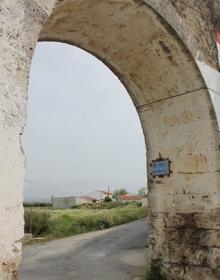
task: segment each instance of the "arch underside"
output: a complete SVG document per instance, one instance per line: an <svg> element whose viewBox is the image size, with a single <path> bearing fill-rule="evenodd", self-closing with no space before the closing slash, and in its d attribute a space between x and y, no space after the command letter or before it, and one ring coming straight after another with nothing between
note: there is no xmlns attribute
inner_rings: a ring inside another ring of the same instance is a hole
<svg viewBox="0 0 220 280"><path fill-rule="evenodd" d="M150 242L151 260L159 263L170 276L175 272L175 279L186 277L196 277L202 271L203 279L208 279L204 267L212 277L216 277L214 271L217 265L215 261L210 265L211 260L215 260L215 254L207 253L203 246L209 246L213 234L208 229L213 228L219 233L212 219L207 226L208 213L217 213L219 193L218 187L217 158L216 154L217 144L216 122L207 89L194 61L187 49L172 29L157 13L141 1L128 0L124 1L92 1L82 0L80 1L63 1L55 10L49 18L40 35L39 41L57 41L72 44L84 49L96 56L112 69L125 86L139 114L145 136L148 155L148 170L150 170L150 162L158 157L159 153L172 161L172 175L168 178L153 178L149 171L148 178L150 212L149 217L151 229ZM202 236L206 238L206 243L198 241ZM195 266L199 267L199 272L195 270ZM204 266L205 258L209 260ZM195 233L198 238L194 238Z"/></svg>
<svg viewBox="0 0 220 280"><path fill-rule="evenodd" d="M141 1L63 1L53 13L50 17L40 35L39 41L55 41L64 42L75 45L84 49L97 56L113 70L120 78L128 90L136 107L141 106L163 99L204 88L204 84L193 60L174 32L154 11Z"/></svg>

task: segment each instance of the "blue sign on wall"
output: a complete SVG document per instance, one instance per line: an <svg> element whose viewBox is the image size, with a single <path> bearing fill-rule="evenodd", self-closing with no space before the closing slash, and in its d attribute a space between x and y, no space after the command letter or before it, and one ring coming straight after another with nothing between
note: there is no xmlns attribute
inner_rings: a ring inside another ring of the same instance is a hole
<svg viewBox="0 0 220 280"><path fill-rule="evenodd" d="M152 175L155 176L169 176L170 174L170 161L167 159L159 159L152 162Z"/></svg>

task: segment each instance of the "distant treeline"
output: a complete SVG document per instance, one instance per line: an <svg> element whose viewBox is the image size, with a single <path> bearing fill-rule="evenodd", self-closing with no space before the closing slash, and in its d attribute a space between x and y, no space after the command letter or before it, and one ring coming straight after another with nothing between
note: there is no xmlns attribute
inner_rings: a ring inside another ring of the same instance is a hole
<svg viewBox="0 0 220 280"><path fill-rule="evenodd" d="M23 205L25 207L52 207L52 204L51 203L41 202L24 202Z"/></svg>

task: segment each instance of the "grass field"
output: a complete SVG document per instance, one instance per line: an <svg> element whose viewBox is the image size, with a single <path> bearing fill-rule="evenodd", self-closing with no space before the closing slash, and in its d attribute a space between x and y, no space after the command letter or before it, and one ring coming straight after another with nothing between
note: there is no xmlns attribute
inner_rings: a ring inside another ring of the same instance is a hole
<svg viewBox="0 0 220 280"><path fill-rule="evenodd" d="M125 223L146 217L147 213L147 209L134 205L126 205L128 206L114 208L110 209L78 209L56 210L48 208L34 208L30 210L30 208L25 208L25 233L32 233L35 237L42 236L48 239L60 238L82 233L99 230L105 229L117 225Z"/></svg>

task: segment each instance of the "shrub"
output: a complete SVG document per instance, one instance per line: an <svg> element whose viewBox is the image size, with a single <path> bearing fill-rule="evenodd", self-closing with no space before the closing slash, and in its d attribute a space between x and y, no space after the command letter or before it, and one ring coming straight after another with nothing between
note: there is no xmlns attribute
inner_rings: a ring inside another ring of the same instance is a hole
<svg viewBox="0 0 220 280"><path fill-rule="evenodd" d="M50 215L48 212L36 210L29 209L25 209L24 215L25 225L25 233L32 233L34 237L44 235L48 233L50 217Z"/></svg>
<svg viewBox="0 0 220 280"><path fill-rule="evenodd" d="M33 207L48 207L46 208L52 207L52 204L51 203L37 202L32 202L34 203L28 202L24 202L23 205L25 207L30 207L28 208Z"/></svg>
<svg viewBox="0 0 220 280"><path fill-rule="evenodd" d="M139 202L136 202L137 207L141 207L142 206L142 202L138 201Z"/></svg>
<svg viewBox="0 0 220 280"><path fill-rule="evenodd" d="M102 201L104 202L102 204L98 203L91 203L76 205L77 206L72 206L71 209L89 209L93 210L102 209L110 209L119 207L123 207L126 206L126 204L120 201L111 201L111 199L106 201ZM134 206L137 206L135 205L137 204L133 203ZM128 203L127 205L130 204L132 203Z"/></svg>
<svg viewBox="0 0 220 280"><path fill-rule="evenodd" d="M112 201L112 199L108 197L105 197L104 202L108 202L107 203Z"/></svg>
<svg viewBox="0 0 220 280"><path fill-rule="evenodd" d="M79 209L80 208L79 205L73 205L73 207L72 205L70 209Z"/></svg>
<svg viewBox="0 0 220 280"><path fill-rule="evenodd" d="M166 277L163 275L162 274L160 269L158 265L154 264L150 267L150 268L148 272L146 274L146 278L144 279L149 280L166 280Z"/></svg>
<svg viewBox="0 0 220 280"><path fill-rule="evenodd" d="M115 201L111 202L104 202L102 206L103 206L104 209L109 209L121 207L125 206L123 202L119 201Z"/></svg>

